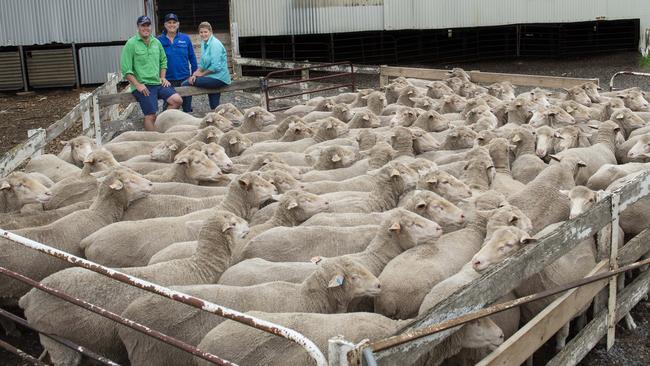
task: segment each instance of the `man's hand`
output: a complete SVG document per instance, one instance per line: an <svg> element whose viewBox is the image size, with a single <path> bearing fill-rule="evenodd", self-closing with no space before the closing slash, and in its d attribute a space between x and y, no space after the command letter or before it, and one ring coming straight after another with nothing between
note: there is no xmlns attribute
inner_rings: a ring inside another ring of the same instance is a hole
<svg viewBox="0 0 650 366"><path fill-rule="evenodd" d="M145 96L149 96L150 94L150 93L147 87L143 84L139 84L136 86L136 90Z"/></svg>
<svg viewBox="0 0 650 366"><path fill-rule="evenodd" d="M162 88L163 87L167 87L171 86L171 84L166 78L162 78L161 81Z"/></svg>

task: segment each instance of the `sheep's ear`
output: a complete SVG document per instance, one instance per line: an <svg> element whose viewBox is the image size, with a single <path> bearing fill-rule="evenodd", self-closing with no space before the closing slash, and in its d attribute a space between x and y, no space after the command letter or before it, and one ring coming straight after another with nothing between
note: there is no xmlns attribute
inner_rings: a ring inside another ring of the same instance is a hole
<svg viewBox="0 0 650 366"><path fill-rule="evenodd" d="M459 136L459 133L457 131L453 131L449 133L448 136L450 137L454 137L454 138Z"/></svg>
<svg viewBox="0 0 650 366"><path fill-rule="evenodd" d="M561 161L561 158L558 156L554 154L549 154L549 157L554 160L559 161Z"/></svg>
<svg viewBox="0 0 650 366"><path fill-rule="evenodd" d="M520 135L519 134L515 134L512 138L512 142L515 142L516 143L521 141L522 140Z"/></svg>
<svg viewBox="0 0 650 366"><path fill-rule="evenodd" d="M232 228L232 225L228 224L230 223L227 223L227 222L222 225L222 232L225 232Z"/></svg>
<svg viewBox="0 0 650 366"><path fill-rule="evenodd" d="M88 157L82 162L85 164L94 164L95 160L95 158L93 157Z"/></svg>
<svg viewBox="0 0 650 366"><path fill-rule="evenodd" d="M249 111L246 115L247 118L253 118L251 117L255 116L256 112L254 111Z"/></svg>
<svg viewBox="0 0 650 366"><path fill-rule="evenodd" d="M169 146L169 148L171 151L175 151L178 150L178 146L177 144L173 144Z"/></svg>
<svg viewBox="0 0 650 366"><path fill-rule="evenodd" d="M109 187L114 190L119 190L123 189L123 182L117 179L115 179L111 184L110 182Z"/></svg>
<svg viewBox="0 0 650 366"><path fill-rule="evenodd" d="M294 200L291 200L287 203L286 208L286 209L290 210L294 208L298 207L298 203Z"/></svg>
<svg viewBox="0 0 650 366"><path fill-rule="evenodd" d="M318 264L323 260L323 257L319 256L315 256L310 259L310 262L317 265Z"/></svg>
<svg viewBox="0 0 650 366"><path fill-rule="evenodd" d="M417 202L416 207L416 208L421 209L426 207L426 202L423 200L421 200Z"/></svg>
<svg viewBox="0 0 650 366"><path fill-rule="evenodd" d="M389 231L394 232L400 232L401 230L401 224L400 226L399 222L395 222L389 227Z"/></svg>
<svg viewBox="0 0 650 366"><path fill-rule="evenodd" d="M370 116L366 114L364 114L362 118L363 120L368 121L370 120Z"/></svg>
<svg viewBox="0 0 650 366"><path fill-rule="evenodd" d="M67 141L62 140L61 139L60 144L64 146L68 146L70 143L71 142Z"/></svg>
<svg viewBox="0 0 650 366"><path fill-rule="evenodd" d="M396 169L392 169L390 173L390 177L396 177L400 176L400 172Z"/></svg>
<svg viewBox="0 0 650 366"><path fill-rule="evenodd" d="M338 154L334 154L331 158L332 163L333 162L337 162L341 160L341 158Z"/></svg>
<svg viewBox="0 0 650 366"><path fill-rule="evenodd" d="M189 163L189 158L186 156L182 156L178 158L175 161L176 164L185 164Z"/></svg>
<svg viewBox="0 0 650 366"><path fill-rule="evenodd" d="M325 128L328 129L332 129L334 126L332 122L330 121L326 123Z"/></svg>
<svg viewBox="0 0 650 366"><path fill-rule="evenodd" d="M553 135L555 138L564 139L561 135L559 131L554 131L554 134Z"/></svg>
<svg viewBox="0 0 650 366"><path fill-rule="evenodd" d="M11 186L7 181L3 181L0 185L0 190L4 190L12 188L11 187Z"/></svg>
<svg viewBox="0 0 650 366"><path fill-rule="evenodd" d="M523 244L531 244L536 242L536 239L529 236L525 236L520 239L520 243Z"/></svg>
<svg viewBox="0 0 650 366"><path fill-rule="evenodd" d="M428 184L437 185L438 181L438 179L436 178L431 178L427 180L427 182Z"/></svg>
<svg viewBox="0 0 650 366"><path fill-rule="evenodd" d="M331 279L328 284L328 288L333 288L342 286L344 282L344 276L341 274L335 274Z"/></svg>
<svg viewBox="0 0 650 366"><path fill-rule="evenodd" d="M225 109L221 109L221 110L216 111L217 114L222 115L225 113Z"/></svg>
<svg viewBox="0 0 650 366"><path fill-rule="evenodd" d="M236 144L238 143L238 139L236 137L232 137L231 139L230 137L229 144L232 145Z"/></svg>
<svg viewBox="0 0 650 366"><path fill-rule="evenodd" d="M580 160L577 162L577 166L580 167L587 167L587 163L582 160Z"/></svg>
<svg viewBox="0 0 650 366"><path fill-rule="evenodd" d="M251 186L251 183L249 178L240 178L238 181L239 185L242 189L249 190Z"/></svg>
<svg viewBox="0 0 650 366"><path fill-rule="evenodd" d="M519 219L519 216L513 213L510 218L509 221L510 224L516 223Z"/></svg>
<svg viewBox="0 0 650 366"><path fill-rule="evenodd" d="M575 110L570 106L567 106L566 108L566 112L571 113Z"/></svg>
<svg viewBox="0 0 650 366"><path fill-rule="evenodd" d="M205 121L206 123L210 123L210 124L214 123L214 119L212 115L209 115L205 117Z"/></svg>
<svg viewBox="0 0 650 366"><path fill-rule="evenodd" d="M559 190L559 193L567 197L569 197L570 193L570 191L568 190Z"/></svg>

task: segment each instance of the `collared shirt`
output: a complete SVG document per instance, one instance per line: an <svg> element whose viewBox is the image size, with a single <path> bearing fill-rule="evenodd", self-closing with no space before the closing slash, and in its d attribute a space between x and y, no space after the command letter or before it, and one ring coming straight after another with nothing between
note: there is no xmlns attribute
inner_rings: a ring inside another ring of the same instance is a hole
<svg viewBox="0 0 650 366"><path fill-rule="evenodd" d="M122 51L121 58L121 71L124 76L131 74L135 77L138 82L147 85L161 85L160 75L160 71L167 68L167 58L163 48L159 40L154 37L149 37L149 44L145 43L138 33L127 41ZM135 86L131 86L131 91L135 90Z"/></svg>
<svg viewBox="0 0 650 366"><path fill-rule="evenodd" d="M193 72L197 70L197 60L191 40L185 33L178 32L171 42L167 36L167 32L165 30L158 38L164 48L168 62L168 66L166 76L167 80L183 80L188 79Z"/></svg>
<svg viewBox="0 0 650 366"><path fill-rule="evenodd" d="M206 77L215 78L227 84L231 84L231 79L228 68L227 59L227 53L225 48L221 42L212 34L207 41L201 43L202 48L202 52L199 65L202 70L209 70L213 73L204 76Z"/></svg>

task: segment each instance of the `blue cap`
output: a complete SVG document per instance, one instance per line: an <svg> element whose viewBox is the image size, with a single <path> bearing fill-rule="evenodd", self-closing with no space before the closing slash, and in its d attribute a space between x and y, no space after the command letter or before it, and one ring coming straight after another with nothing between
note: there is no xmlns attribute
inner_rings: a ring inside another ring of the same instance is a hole
<svg viewBox="0 0 650 366"><path fill-rule="evenodd" d="M174 20L178 22L179 20L176 14L172 13L167 13L164 18L164 22L166 22L170 20Z"/></svg>
<svg viewBox="0 0 650 366"><path fill-rule="evenodd" d="M139 26L143 24L150 24L152 23L151 19L147 16L145 15L141 15L143 16L138 17L137 21L137 25Z"/></svg>

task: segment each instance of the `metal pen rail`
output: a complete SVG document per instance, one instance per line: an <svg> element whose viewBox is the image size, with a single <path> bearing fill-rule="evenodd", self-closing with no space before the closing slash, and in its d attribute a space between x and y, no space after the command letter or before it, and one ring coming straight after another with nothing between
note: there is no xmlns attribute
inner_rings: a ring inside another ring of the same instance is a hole
<svg viewBox="0 0 650 366"><path fill-rule="evenodd" d="M325 91L348 87L355 91L355 82L354 67L351 61L345 61L343 62L331 63L279 70L268 73L262 80L262 90L266 107L269 112L274 112L287 109L290 107L283 107L272 109L270 105L271 101L276 100ZM331 86L312 89L307 89L306 83L313 81L318 81L336 78L349 77L349 82L345 83L335 84ZM328 68L335 66L349 66L350 72L338 72L333 74L315 77L309 77L309 72L319 69ZM274 97L270 96L270 90L284 87L297 84L301 85L301 92L292 93ZM297 80L273 84L268 83L272 77L277 77L282 74L301 72L301 79Z"/></svg>
<svg viewBox="0 0 650 366"><path fill-rule="evenodd" d="M619 71L614 74L611 78L609 84L609 91L614 91L614 79L618 76L622 75L626 75L643 76L650 77L650 73L637 72L629 71Z"/></svg>
<svg viewBox="0 0 650 366"><path fill-rule="evenodd" d="M84 268L124 283L170 299L223 317L287 339L303 347L318 366L327 366L327 360L318 347L309 339L297 331L257 318L245 314L193 296L161 286L156 284L98 264L57 249L7 231L0 228L0 236L24 246Z"/></svg>

